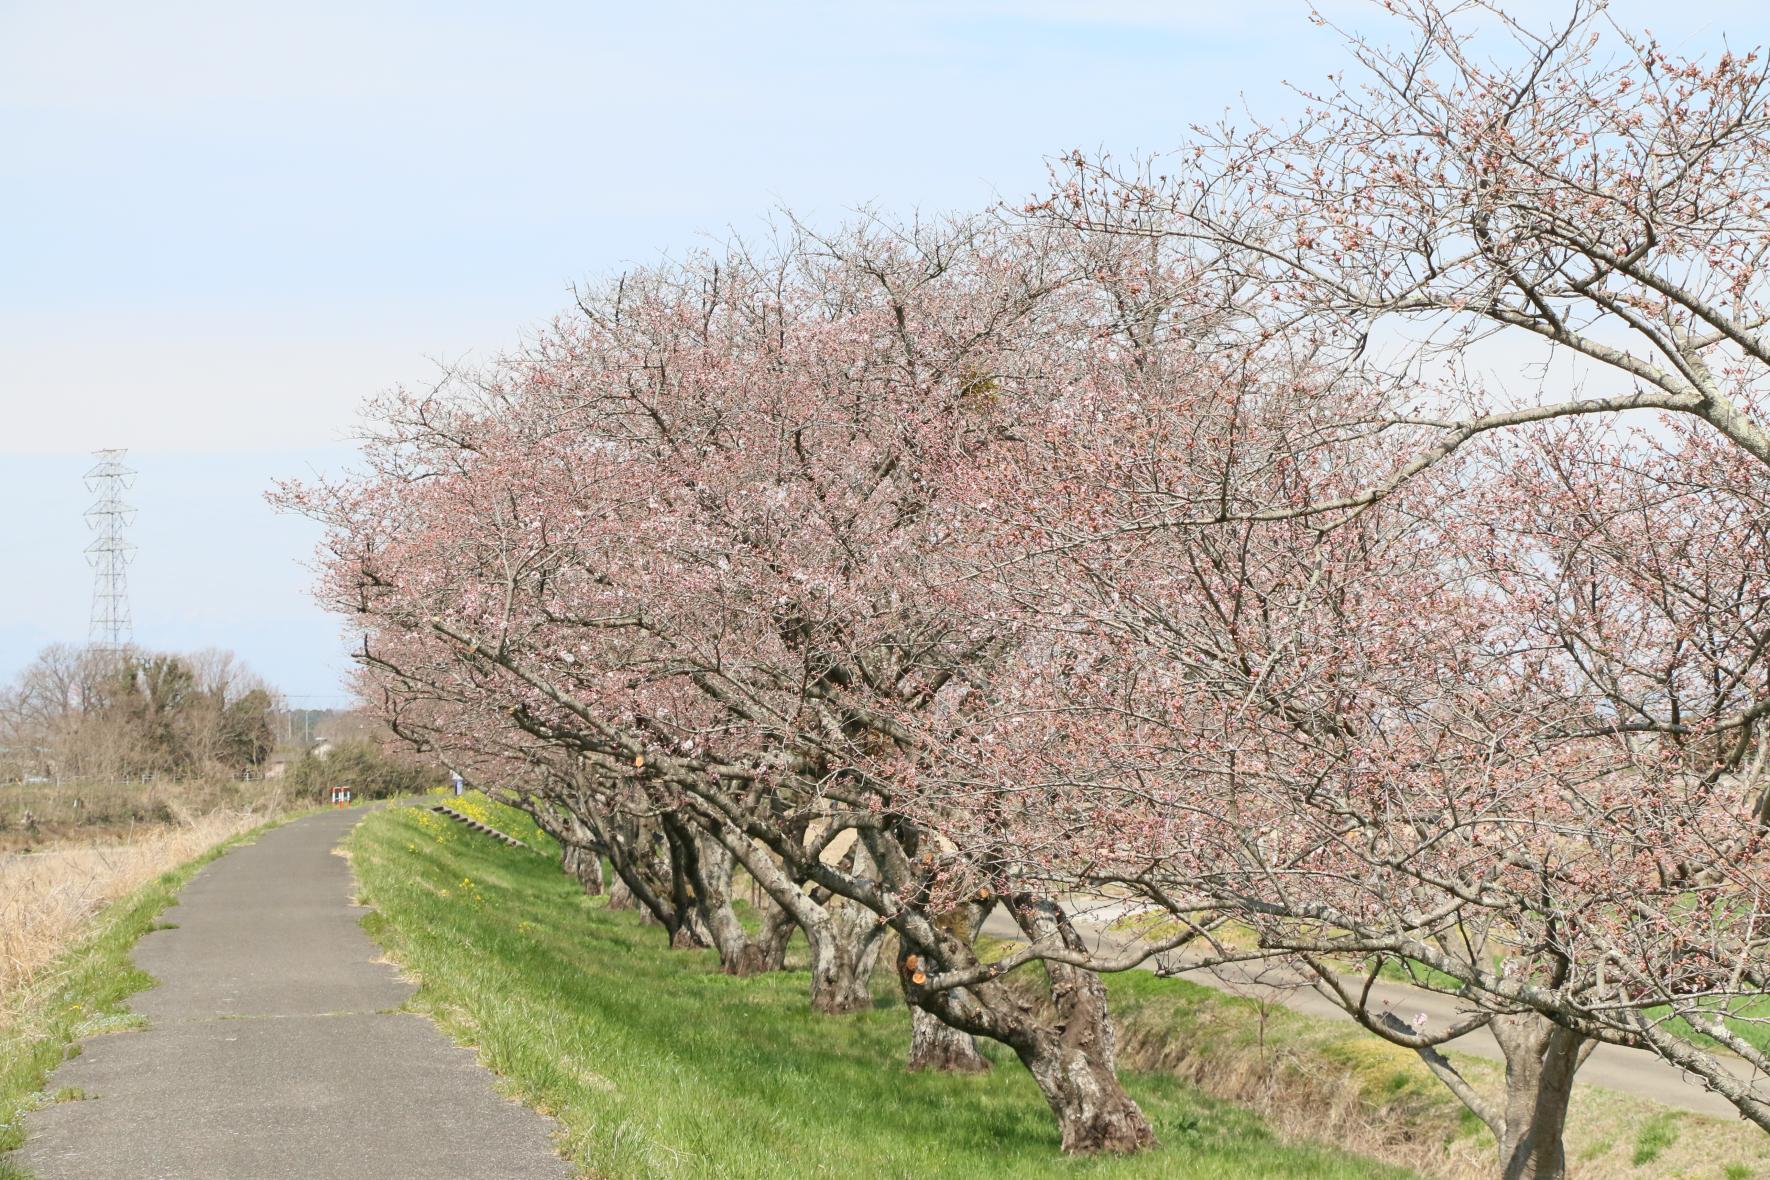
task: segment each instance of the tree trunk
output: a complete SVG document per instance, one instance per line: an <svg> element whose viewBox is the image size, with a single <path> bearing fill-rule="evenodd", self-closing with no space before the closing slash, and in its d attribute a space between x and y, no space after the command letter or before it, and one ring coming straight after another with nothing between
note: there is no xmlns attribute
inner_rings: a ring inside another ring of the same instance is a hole
<svg viewBox="0 0 1770 1180"><path fill-rule="evenodd" d="M1499 1140L1499 1162L1504 1180L1562 1180L1565 1174L1564 1127L1574 1076L1589 1049L1585 1039L1537 1014L1499 1016L1491 1024L1506 1061L1506 1097Z"/></svg>
<svg viewBox="0 0 1770 1180"><path fill-rule="evenodd" d="M990 1062L977 1049L975 1040L970 1034L950 1026L919 1006L911 1004L912 1030L908 1067L912 1071L930 1071L964 1073L985 1073L991 1068Z"/></svg>
<svg viewBox="0 0 1770 1180"><path fill-rule="evenodd" d="M785 908L773 903L772 899L764 892L766 915L762 930L757 939L761 951L763 971L776 971L784 969L787 950L793 933L799 928L792 914Z"/></svg>
<svg viewBox="0 0 1770 1180"><path fill-rule="evenodd" d="M915 989L915 1002L936 1011L947 1024L1008 1044L1033 1077L1058 1122L1062 1151L1072 1154L1133 1153L1155 1144L1152 1126L1116 1076L1112 1038L1106 1015L1104 992L1096 976L1086 995L1079 997L1054 984L1051 995L1057 1007L1055 1020L1000 979L988 979L975 985L928 993ZM1055 976L1061 971L1093 974L1048 961L1045 968ZM899 970L915 972L904 957Z"/></svg>
<svg viewBox="0 0 1770 1180"><path fill-rule="evenodd" d="M1028 994L1032 973L1018 986L990 971L970 984L927 990L932 976L957 968L973 971L980 966L968 941L930 924L917 942L900 945L898 966L906 997L955 1028L1008 1045L1033 1076L1058 1122L1062 1150L1069 1154L1132 1153L1155 1144L1152 1126L1116 1076L1114 1036L1108 1016L1105 989L1097 974L1050 958L1043 961L1049 999ZM1060 909L1051 899L1024 894L1015 897L1009 909L1029 942L1080 950L1083 943ZM976 911L979 923L988 904Z"/></svg>
<svg viewBox="0 0 1770 1180"><path fill-rule="evenodd" d="M701 820L709 834L731 853L775 903L785 910L806 934L811 963L811 1004L814 1010L828 1014L844 1014L862 1010L872 1005L870 978L883 940L884 926L865 908L849 901L826 898L821 902L809 894L765 851L735 827L714 815ZM791 930L774 929L782 954Z"/></svg>
<svg viewBox="0 0 1770 1180"><path fill-rule="evenodd" d="M543 830L555 839L561 847L562 870L579 881L585 888L588 895L595 896L604 892L606 885L599 847L601 840L600 833L593 820L577 814L549 797L530 797L524 808Z"/></svg>
<svg viewBox="0 0 1770 1180"><path fill-rule="evenodd" d="M694 907L720 957L722 972L736 976L751 976L764 970L763 949L751 940L731 905L730 884L733 873L733 855L710 836L685 830L680 836L684 867L693 891Z"/></svg>
<svg viewBox="0 0 1770 1180"><path fill-rule="evenodd" d="M1086 1038L1072 1038L1066 1029L1064 1036L1042 1032L1013 1047L1033 1076L1059 1123L1062 1150L1069 1154L1132 1153L1154 1145L1154 1132L1146 1117L1122 1087L1108 1055Z"/></svg>
<svg viewBox="0 0 1770 1180"><path fill-rule="evenodd" d="M971 1034L948 1024L916 1003L906 988L904 997L912 1012L912 1033L908 1064L910 1071L932 1070L944 1072L983 1073L991 1068L990 1062L978 1051L975 1040ZM993 901L983 900L961 905L935 920L936 927L970 950L974 946L978 932L994 905ZM905 978L900 970L900 983Z"/></svg>
<svg viewBox="0 0 1770 1180"><path fill-rule="evenodd" d="M565 872L580 882L589 896L596 896L605 892L606 884L601 858L593 848L568 843L562 850L562 867Z"/></svg>
<svg viewBox="0 0 1770 1180"><path fill-rule="evenodd" d="M692 894L679 853L679 841L671 834L652 831L632 819L615 816L602 826L602 838L613 866L631 900L637 904L642 924L663 926L672 949L704 947L710 944L705 928L693 908ZM619 897L611 897L611 908L621 908Z"/></svg>
<svg viewBox="0 0 1770 1180"><path fill-rule="evenodd" d="M584 849L582 855L579 874L579 879L584 886L588 896L600 896L607 891L607 880L601 856L595 849Z"/></svg>
<svg viewBox="0 0 1770 1180"><path fill-rule="evenodd" d="M602 826L606 848L618 881L611 895L611 909L637 908L643 923L664 925L666 902L658 895L664 887L665 874L657 863L649 833L628 816L610 816Z"/></svg>
<svg viewBox="0 0 1770 1180"><path fill-rule="evenodd" d="M863 1010L872 1006L870 979L882 940L882 929L862 907L841 900L822 907L826 920L805 925L811 958L811 1004L814 1010L828 1014L845 1014Z"/></svg>
<svg viewBox="0 0 1770 1180"><path fill-rule="evenodd" d="M1036 1080L1058 1120L1065 1153L1134 1152L1154 1144L1153 1128L1116 1076L1116 1052L1104 985L1097 973L1049 959L1044 962L1057 1019L1053 1031L1043 1030L1013 1046ZM1011 900L1011 908L1024 933L1033 942L1054 937L1067 949L1080 952L1085 946L1059 906L1047 898L1020 895Z"/></svg>

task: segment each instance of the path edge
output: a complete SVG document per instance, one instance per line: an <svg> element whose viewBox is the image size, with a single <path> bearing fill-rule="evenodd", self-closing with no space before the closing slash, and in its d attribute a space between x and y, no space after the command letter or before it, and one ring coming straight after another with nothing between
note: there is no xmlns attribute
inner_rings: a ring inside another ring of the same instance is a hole
<svg viewBox="0 0 1770 1180"><path fill-rule="evenodd" d="M179 895L199 871L238 846L253 843L272 830L325 809L309 808L280 814L220 842L98 910L74 945L33 974L16 997L7 998L8 1010L17 1015L0 1028L0 1058L16 1053L26 1061L21 1073L0 1072L0 1180L31 1180L32 1174L15 1161L14 1153L25 1144L25 1116L53 1100L47 1089L56 1069L79 1055L81 1042L93 1036L148 1028L147 1018L129 1009L128 1000L160 982L134 962L133 951L142 936L164 927L157 919L179 901ZM73 977L76 985L62 989L52 981ZM107 1027L90 1027L98 1021L109 1022Z"/></svg>

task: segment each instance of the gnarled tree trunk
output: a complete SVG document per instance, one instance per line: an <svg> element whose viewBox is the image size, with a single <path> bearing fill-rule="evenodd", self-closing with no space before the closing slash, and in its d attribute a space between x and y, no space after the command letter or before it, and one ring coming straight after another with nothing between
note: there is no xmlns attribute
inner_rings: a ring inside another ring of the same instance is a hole
<svg viewBox="0 0 1770 1180"><path fill-rule="evenodd" d="M962 1032L991 1038L1011 1047L1036 1079L1058 1121L1063 1149L1072 1153L1135 1152L1155 1142L1150 1123L1119 1082L1104 987L1095 973L1047 959L1048 1003L1029 1000L978 960L971 942L939 927L925 907L937 857L919 850L921 836L911 823L870 816L847 825L855 831L854 860L846 867L823 860L831 832L810 843L760 824L740 827L736 809L707 793L708 813L698 818L805 931L813 956L813 1004L820 1011L852 1011L870 1002L866 980L888 926L899 934L898 970L906 998ZM1083 954L1083 943L1058 907L1047 898L1016 897L1013 914L1030 941ZM848 904L820 905L802 890L802 880L841 896ZM942 984L932 977L944 972L954 977ZM774 857L792 865L790 875Z"/></svg>
<svg viewBox="0 0 1770 1180"><path fill-rule="evenodd" d="M730 851L709 836L685 829L679 833L677 842L686 875L692 888L694 906L720 958L722 971L737 976L750 976L766 969L763 948L751 939L732 907L730 889L734 859Z"/></svg>
<svg viewBox="0 0 1770 1180"><path fill-rule="evenodd" d="M814 1010L829 1014L844 1014L863 1010L872 1006L870 980L883 939L884 928L867 909L843 899L833 899L819 909L823 919L804 926L811 956L811 1003Z"/></svg>
<svg viewBox="0 0 1770 1180"><path fill-rule="evenodd" d="M709 814L700 818L709 835L732 854L764 891L805 933L809 951L811 979L810 997L813 1010L831 1015L854 1012L872 1006L870 979L886 928L864 907L844 899L831 899L826 891L821 898L809 894L767 852L730 823ZM782 953L791 930L774 930Z"/></svg>
<svg viewBox="0 0 1770 1180"><path fill-rule="evenodd" d="M930 991L921 987L933 965L922 955L937 956L949 969L978 966L970 947L944 930L937 945L900 951L899 967L907 997L956 1028L1008 1044L1031 1074L1058 1122L1062 1149L1070 1154L1129 1153L1154 1145L1153 1127L1117 1077L1115 1048L1103 984L1096 973L1049 959L1044 964L1049 983L1048 1004L1021 995L1004 980L989 975L969 986ZM1028 940L1080 951L1083 943L1059 908L1051 899L1023 895L1013 898L1012 912Z"/></svg>
<svg viewBox="0 0 1770 1180"><path fill-rule="evenodd" d="M905 998L912 1015L912 1027L908 1066L911 1071L929 1070L942 1072L983 1073L991 1068L990 1061L980 1053L971 1034L947 1024L932 1012L914 1003L906 991ZM966 946L972 946L993 904L993 900L961 906L935 923L938 928Z"/></svg>
<svg viewBox="0 0 1770 1180"><path fill-rule="evenodd" d="M763 970L768 971L782 970L785 965L787 951L792 935L798 928L798 924L788 910L774 903L772 898L764 892L766 914L761 931L756 940L762 954Z"/></svg>
<svg viewBox="0 0 1770 1180"><path fill-rule="evenodd" d="M1498 1145L1499 1174L1503 1180L1562 1180L1565 1174L1564 1127L1575 1074L1596 1043L1534 1012L1497 1015L1485 1021L1498 1042L1506 1067L1504 1101L1497 1105L1477 1091L1433 1045L1413 1045L1427 1065L1494 1134ZM1408 1029L1392 1016L1368 1026L1402 1044ZM1440 1040L1456 1035L1448 1030Z"/></svg>
<svg viewBox="0 0 1770 1180"><path fill-rule="evenodd" d="M1103 983L1097 973L1049 959L1044 963L1050 982L1050 998L1057 1017L1055 1027L1039 1028L1011 1046L1033 1075L1059 1122L1063 1151L1070 1153L1123 1152L1137 1151L1154 1143L1153 1128L1116 1076L1116 1050ZM1080 952L1086 948L1061 908L1049 898L1018 894L1009 905L1028 941L1054 938L1067 950Z"/></svg>
<svg viewBox="0 0 1770 1180"><path fill-rule="evenodd" d="M692 904L692 895L675 841L667 833L650 830L635 819L613 815L599 826L610 862L632 900L637 902L642 922L663 926L669 945L675 949L706 947L710 941Z"/></svg>
<svg viewBox="0 0 1770 1180"><path fill-rule="evenodd" d="M1135 1101L1126 1093L1107 1054L1102 1054L1084 1037L1038 1031L1012 1046L1035 1080L1059 1124L1062 1151L1069 1154L1126 1153L1142 1150L1154 1143L1153 1129Z"/></svg>

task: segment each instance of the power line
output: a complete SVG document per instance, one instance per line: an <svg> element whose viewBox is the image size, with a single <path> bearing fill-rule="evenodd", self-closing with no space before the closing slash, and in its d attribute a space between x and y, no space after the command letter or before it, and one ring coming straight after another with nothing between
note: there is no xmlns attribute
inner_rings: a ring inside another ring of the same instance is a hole
<svg viewBox="0 0 1770 1180"><path fill-rule="evenodd" d="M92 453L99 461L84 477L86 489L98 498L84 514L88 527L97 533L85 550L94 578L88 643L97 651L118 657L132 640L132 622L127 590L127 571L135 548L125 537L125 528L133 521L135 509L124 502L123 495L133 484L137 472L123 464L126 449L103 449Z"/></svg>

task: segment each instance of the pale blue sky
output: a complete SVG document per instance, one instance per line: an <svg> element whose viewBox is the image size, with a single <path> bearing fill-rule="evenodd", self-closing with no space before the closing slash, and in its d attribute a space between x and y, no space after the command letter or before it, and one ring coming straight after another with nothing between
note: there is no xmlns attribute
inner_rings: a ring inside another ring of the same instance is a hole
<svg viewBox="0 0 1770 1180"><path fill-rule="evenodd" d="M91 578L83 559L86 451L126 445L140 474L132 590L137 641L154 648L231 647L297 699L337 699L344 661L335 625L306 599L311 529L268 511L260 496L273 478L338 466L359 400L394 383L423 381L433 359L495 352L564 306L569 283L693 244L699 232L750 228L777 203L826 222L865 202L896 212L969 208L1039 189L1046 155L1076 146L1124 153L1173 147L1187 127L1242 101L1274 117L1295 107L1282 82L1313 82L1340 64L1333 35L1310 25L1303 0L1195 3L1190 0L951 0L945 3L419 3L214 0L144 4L0 0L0 563L0 677L8 677L44 642L85 639ZM1618 17L1690 48L1770 40L1770 21L1749 3L1694 0L1673 7L1623 0ZM1336 20L1370 24L1372 5L1334 0ZM1519 11L1550 12L1561 5L1534 0Z"/></svg>

